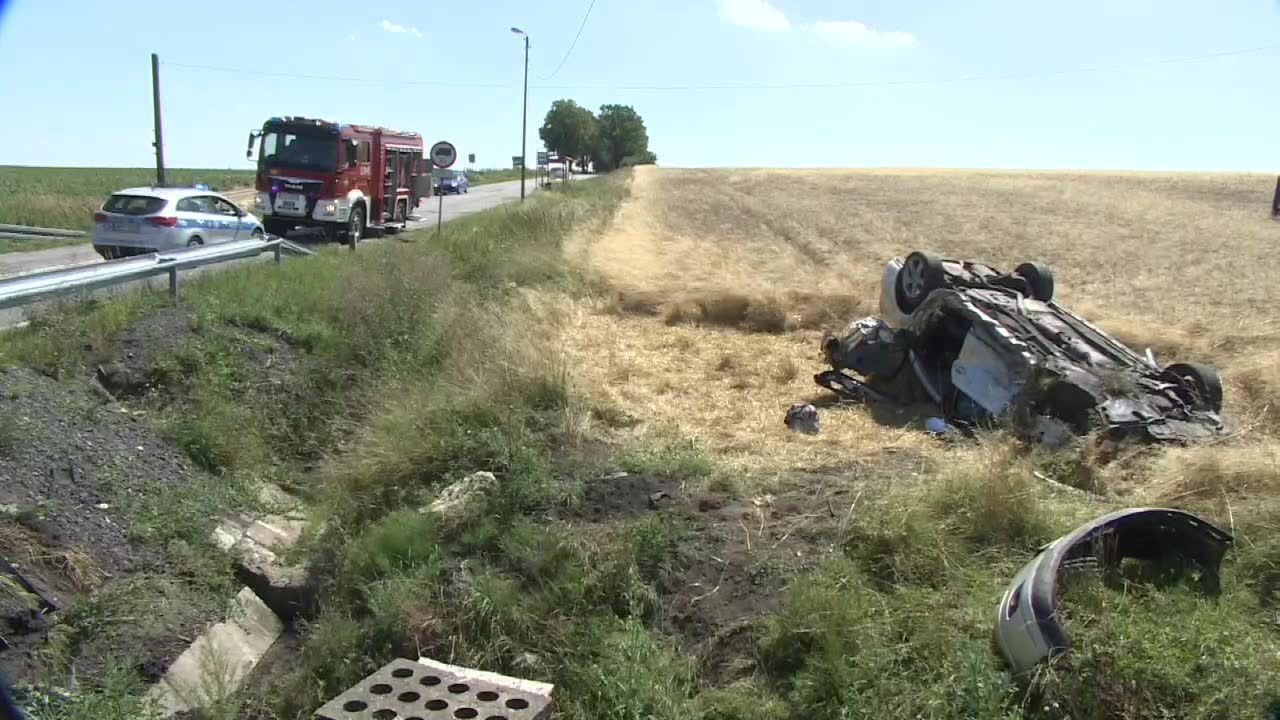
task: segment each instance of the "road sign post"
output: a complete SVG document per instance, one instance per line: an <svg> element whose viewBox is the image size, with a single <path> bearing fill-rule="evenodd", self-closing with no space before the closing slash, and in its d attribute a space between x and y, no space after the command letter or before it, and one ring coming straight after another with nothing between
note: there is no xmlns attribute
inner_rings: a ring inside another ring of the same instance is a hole
<svg viewBox="0 0 1280 720"><path fill-rule="evenodd" d="M434 144L431 148L430 153L431 159L435 166L443 169L451 167L457 161L457 149L449 142L442 141Z"/></svg>
<svg viewBox="0 0 1280 720"><path fill-rule="evenodd" d="M434 166L444 169L451 167L457 161L457 149L450 143L443 140L434 144L430 151L430 157ZM441 232L443 215L443 192L437 192L438 201L437 224L437 236Z"/></svg>

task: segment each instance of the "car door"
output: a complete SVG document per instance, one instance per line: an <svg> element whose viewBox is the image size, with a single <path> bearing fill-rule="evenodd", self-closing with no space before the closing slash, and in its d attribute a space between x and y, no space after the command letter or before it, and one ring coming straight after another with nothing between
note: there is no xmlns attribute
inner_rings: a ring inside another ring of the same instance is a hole
<svg viewBox="0 0 1280 720"><path fill-rule="evenodd" d="M192 240L198 237L202 245L217 242L215 229L209 227L211 207L204 196L189 196L178 199L174 205L175 211L180 223L181 235L175 238L175 243L179 246L188 244Z"/></svg>
<svg viewBox="0 0 1280 720"><path fill-rule="evenodd" d="M216 242L228 242L237 239L237 230L240 218L240 212L234 205L225 199L217 196L211 196L207 198L209 205L209 216L210 222L216 229Z"/></svg>

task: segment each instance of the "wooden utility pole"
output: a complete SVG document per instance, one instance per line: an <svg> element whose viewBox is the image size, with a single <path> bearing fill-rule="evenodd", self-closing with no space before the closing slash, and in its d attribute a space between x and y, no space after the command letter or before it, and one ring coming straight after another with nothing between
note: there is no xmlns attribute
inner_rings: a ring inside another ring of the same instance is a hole
<svg viewBox="0 0 1280 720"><path fill-rule="evenodd" d="M157 54L151 53L151 59L153 90L154 129L155 136L154 143L156 158L157 185L163 187L166 183L166 177L164 160L159 80L159 63Z"/></svg>

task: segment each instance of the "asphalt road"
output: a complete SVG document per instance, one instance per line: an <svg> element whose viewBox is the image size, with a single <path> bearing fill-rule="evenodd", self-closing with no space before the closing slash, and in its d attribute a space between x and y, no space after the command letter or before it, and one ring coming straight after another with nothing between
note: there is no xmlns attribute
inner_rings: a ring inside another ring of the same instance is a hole
<svg viewBox="0 0 1280 720"><path fill-rule="evenodd" d="M56 247L37 251L0 254L0 277L85 263L102 261L89 242L81 244ZM520 181L511 181L475 186L465 195L443 196L443 222L447 223L455 219L520 199ZM436 226L442 199L434 197L424 200L410 216L409 230L432 228ZM24 308L0 309L0 329L21 323L25 317ZM124 291L141 283L150 283L156 287L167 287L165 278L153 278L149 280L99 290L99 294ZM526 193L531 194L536 188L531 176L526 182ZM207 266L190 272L200 272L209 268L226 267L237 263L232 262L224 265ZM295 232L290 239L305 239L305 232ZM364 242L377 242L378 238L369 238Z"/></svg>
<svg viewBox="0 0 1280 720"><path fill-rule="evenodd" d="M0 277L101 260L87 241L83 244L62 246L37 251L0 254ZM520 181L511 181L475 186L468 194L443 197L443 222L484 210L512 201L518 201L520 196ZM423 201L419 208L411 213L409 229L436 227L439 198L430 198ZM536 188L531 176L526 185L526 193L532 193ZM228 196L236 195L233 190ZM233 197L237 201L243 198Z"/></svg>

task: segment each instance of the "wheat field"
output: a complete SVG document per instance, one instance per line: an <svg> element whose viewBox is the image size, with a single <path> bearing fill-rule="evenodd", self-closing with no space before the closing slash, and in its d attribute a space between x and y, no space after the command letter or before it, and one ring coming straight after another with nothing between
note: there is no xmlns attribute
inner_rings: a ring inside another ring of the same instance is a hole
<svg viewBox="0 0 1280 720"><path fill-rule="evenodd" d="M1185 468L1210 466L1214 475L1248 480L1227 483L1235 492L1273 483L1280 418L1279 285L1269 282L1279 226L1268 217L1273 179L1261 175L921 170L677 170L637 168L627 200L602 238L570 244L570 259L586 268L600 293L576 307L564 345L583 386L646 421L628 433L666 432L702 442L733 471L767 479L791 472L850 468L888 449L946 453L919 432L918 417L874 416L868 409L843 406L824 409L822 434L813 438L788 432L781 421L789 404L830 399L811 379L822 367L816 350L822 332L876 311L880 274L887 259L920 249L959 259L979 259L1005 270L1027 259L1047 262L1055 269L1058 299L1139 350L1151 348L1162 363L1194 359L1217 364L1224 376L1232 435L1214 446L1143 455L1141 463L1110 463L1113 492L1176 496L1198 481Z"/></svg>

